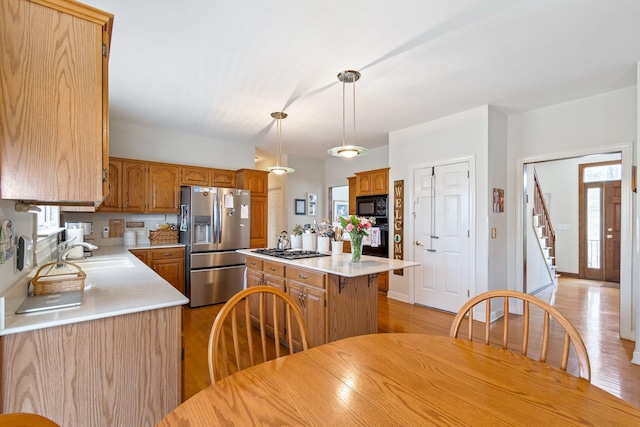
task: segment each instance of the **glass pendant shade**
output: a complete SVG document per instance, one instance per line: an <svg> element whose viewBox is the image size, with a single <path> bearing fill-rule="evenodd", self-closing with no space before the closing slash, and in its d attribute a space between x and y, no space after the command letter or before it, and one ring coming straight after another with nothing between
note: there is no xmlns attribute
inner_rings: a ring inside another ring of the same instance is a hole
<svg viewBox="0 0 640 427"><path fill-rule="evenodd" d="M347 70L338 74L338 78L343 84L343 141L342 145L329 149L328 154L339 157L350 158L366 154L368 149L356 145L350 145L346 144L346 110L345 101L346 83L353 83L353 140L354 144L356 140L355 127L355 82L359 79L361 75L358 71L351 70Z"/></svg>
<svg viewBox="0 0 640 427"><path fill-rule="evenodd" d="M277 175L281 175L287 173L291 173L295 171L294 169L284 166L280 166L281 148L281 121L289 115L283 112L275 112L270 114L276 121L276 140L277 150L276 159L276 166L265 167L265 171L272 172Z"/></svg>

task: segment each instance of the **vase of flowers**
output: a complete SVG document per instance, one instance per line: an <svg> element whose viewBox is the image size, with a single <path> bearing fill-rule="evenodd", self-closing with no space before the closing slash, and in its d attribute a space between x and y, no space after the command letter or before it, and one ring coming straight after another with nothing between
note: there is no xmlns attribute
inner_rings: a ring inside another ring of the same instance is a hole
<svg viewBox="0 0 640 427"><path fill-rule="evenodd" d="M358 217L352 214L349 218L340 217L342 228L349 233L351 241L351 262L356 263L361 261L363 241L364 237L369 235L369 231L373 223L375 223L375 219L373 218Z"/></svg>

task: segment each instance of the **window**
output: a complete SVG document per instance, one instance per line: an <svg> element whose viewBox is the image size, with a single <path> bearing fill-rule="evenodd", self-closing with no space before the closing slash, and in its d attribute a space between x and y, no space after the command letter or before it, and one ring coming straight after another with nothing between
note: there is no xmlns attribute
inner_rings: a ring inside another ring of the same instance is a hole
<svg viewBox="0 0 640 427"><path fill-rule="evenodd" d="M593 182L612 181L621 180L621 164L619 163L617 164L602 165L596 166L592 166L584 168L583 182L586 183Z"/></svg>

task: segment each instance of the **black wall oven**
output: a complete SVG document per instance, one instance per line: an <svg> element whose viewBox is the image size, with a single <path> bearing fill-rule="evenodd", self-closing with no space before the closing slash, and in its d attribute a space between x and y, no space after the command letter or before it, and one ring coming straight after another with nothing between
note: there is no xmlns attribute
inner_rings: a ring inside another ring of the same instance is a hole
<svg viewBox="0 0 640 427"><path fill-rule="evenodd" d="M376 196L362 196L356 198L356 212L357 216L366 217L374 217L376 222L373 227L377 229L379 233L377 244L363 246L363 254L368 255L388 258L389 245L388 204L388 195L378 195Z"/></svg>

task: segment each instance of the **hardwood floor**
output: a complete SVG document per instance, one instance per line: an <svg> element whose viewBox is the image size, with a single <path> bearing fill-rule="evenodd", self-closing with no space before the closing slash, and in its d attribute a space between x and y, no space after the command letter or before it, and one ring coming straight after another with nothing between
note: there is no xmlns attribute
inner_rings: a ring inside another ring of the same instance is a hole
<svg viewBox="0 0 640 427"><path fill-rule="evenodd" d="M572 322L583 338L590 357L593 384L615 395L640 408L640 366L629 363L636 344L619 338L619 290L605 286L600 282L561 278L558 287L545 289L537 296L555 306ZM210 385L207 362L207 346L210 329L214 319L222 304L192 309L184 308L185 359L184 380L184 400ZM378 295L378 332L408 332L447 336L453 318L452 314L419 306L404 303ZM518 340L518 322L512 320L510 332ZM552 347L561 347L560 337L552 336ZM491 327L497 334L501 333L502 324L498 321ZM569 372L576 374L570 363ZM535 344L530 351L535 353ZM532 323L536 319L532 314Z"/></svg>

